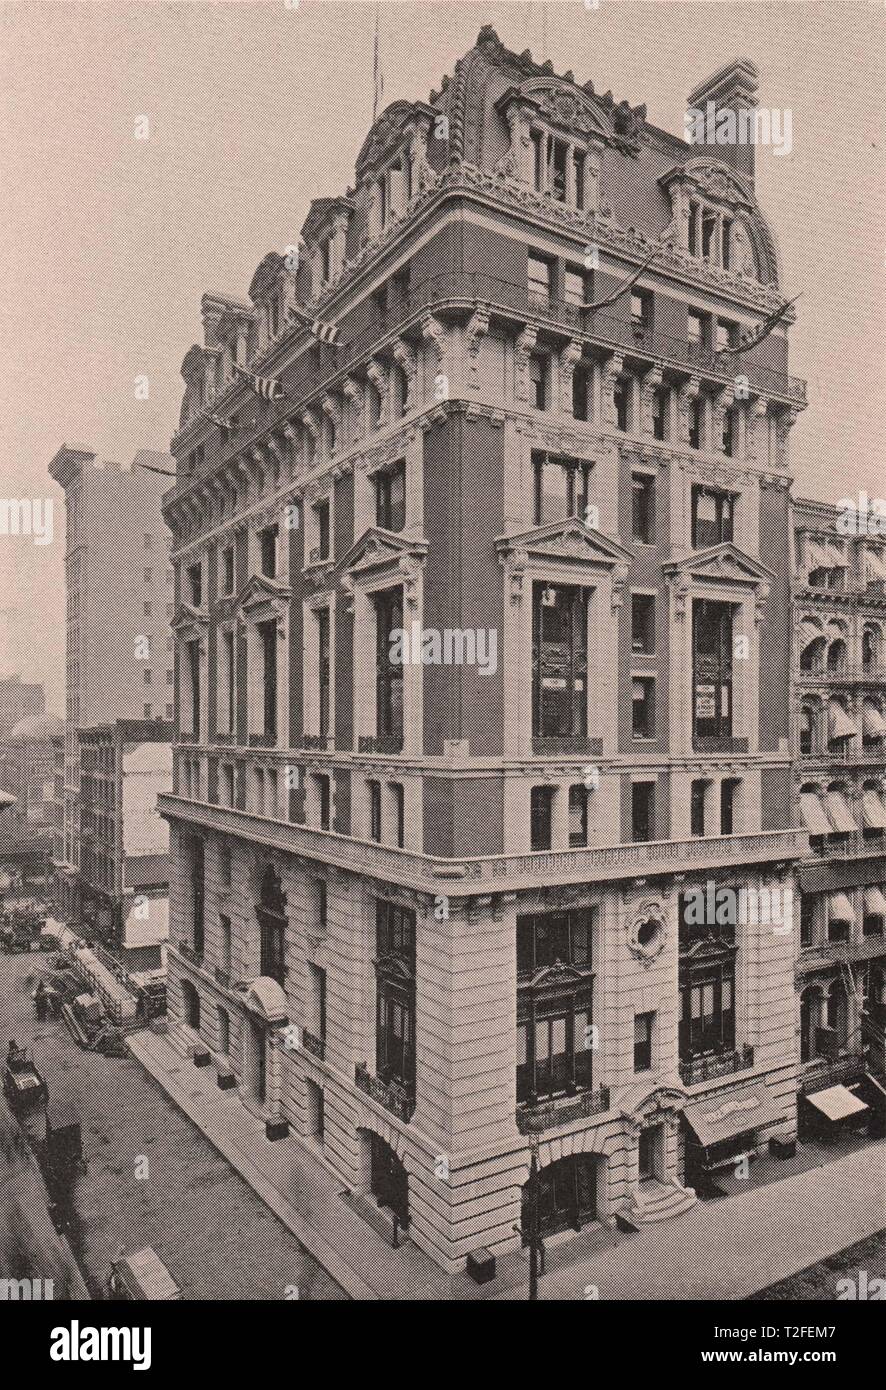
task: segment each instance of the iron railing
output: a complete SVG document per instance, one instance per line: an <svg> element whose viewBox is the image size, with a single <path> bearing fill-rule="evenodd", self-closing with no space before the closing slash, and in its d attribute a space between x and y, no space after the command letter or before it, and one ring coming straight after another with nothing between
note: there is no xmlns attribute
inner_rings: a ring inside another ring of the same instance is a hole
<svg viewBox="0 0 886 1390"><path fill-rule="evenodd" d="M718 1077L748 1069L754 1065L754 1049L748 1045L740 1049L725 1053L689 1059L678 1064L683 1085L691 1086Z"/></svg>
<svg viewBox="0 0 886 1390"><path fill-rule="evenodd" d="M322 1061L325 1055L325 1039L314 1035L306 1029L302 1029L302 1044L305 1050L315 1057Z"/></svg>
<svg viewBox="0 0 886 1390"><path fill-rule="evenodd" d="M610 1104L610 1090L606 1085L582 1092L573 1098L532 1105L528 1104L518 1107L516 1114L517 1128L521 1134L536 1133L563 1125L607 1111Z"/></svg>
<svg viewBox="0 0 886 1390"><path fill-rule="evenodd" d="M394 1082L386 1083L379 1077L370 1073L364 1064L356 1064L355 1069L355 1085L366 1095L405 1123L409 1123L415 1108L415 1096L410 1090Z"/></svg>

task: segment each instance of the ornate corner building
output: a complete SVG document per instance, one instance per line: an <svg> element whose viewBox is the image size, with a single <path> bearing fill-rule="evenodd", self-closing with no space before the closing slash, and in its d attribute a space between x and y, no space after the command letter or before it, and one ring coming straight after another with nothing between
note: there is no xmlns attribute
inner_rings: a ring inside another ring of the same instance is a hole
<svg viewBox="0 0 886 1390"><path fill-rule="evenodd" d="M275 1136L288 1130L338 1175L367 1214L393 1216L444 1268L459 1269L469 1251L514 1247L533 1148L539 1153L542 1226L548 1233L623 1214L649 1221L682 1211L716 1164L796 1131L794 927L729 902L779 903L808 842L794 818L790 716L790 428L804 404L804 385L787 374L787 319L737 358L727 352L782 305L775 242L755 200L752 148L690 146L648 123L644 112L504 49L490 29L426 103L393 102L375 123L357 159L355 187L311 205L299 257L265 256L244 299L203 296L204 343L187 352L174 486L164 499L175 573L176 735L173 794L160 799L171 828L169 995L173 1039L208 1059ZM693 95L753 106L754 69L739 62ZM319 341L297 315L338 327L338 343ZM631 291L606 299L648 260Z"/></svg>
<svg viewBox="0 0 886 1390"><path fill-rule="evenodd" d="M868 1068L866 1053L883 1063L883 1029L886 995L886 747L886 545L877 524L870 526L868 517L816 501L796 500L793 505L794 561L793 627L795 794L798 822L810 831L810 855L798 865L800 924L797 981L801 1091L810 1093L838 1081L857 1081Z"/></svg>

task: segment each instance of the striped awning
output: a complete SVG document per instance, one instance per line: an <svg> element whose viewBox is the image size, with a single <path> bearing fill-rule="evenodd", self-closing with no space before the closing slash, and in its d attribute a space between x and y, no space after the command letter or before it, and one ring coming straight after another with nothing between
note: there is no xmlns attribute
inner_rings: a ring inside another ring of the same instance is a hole
<svg viewBox="0 0 886 1390"><path fill-rule="evenodd" d="M842 739L856 736L858 731L855 724L838 701L832 699L829 703L830 727L830 739Z"/></svg>
<svg viewBox="0 0 886 1390"><path fill-rule="evenodd" d="M862 709L862 724L864 737L877 739L886 736L886 722L876 705L866 701Z"/></svg>
<svg viewBox="0 0 886 1390"><path fill-rule="evenodd" d="M800 628L800 641L802 651L814 641L824 635L821 630L815 623L808 619L804 619L801 623Z"/></svg>
<svg viewBox="0 0 886 1390"><path fill-rule="evenodd" d="M824 544L828 566L841 568L846 567L847 563L846 555L841 547L828 540Z"/></svg>
<svg viewBox="0 0 886 1390"><path fill-rule="evenodd" d="M839 791L828 791L825 796L825 807L834 830L839 833L856 832L858 827L853 817L843 793Z"/></svg>
<svg viewBox="0 0 886 1390"><path fill-rule="evenodd" d="M881 580L886 579L886 550L868 545L865 550L866 572L868 577L875 580Z"/></svg>
<svg viewBox="0 0 886 1390"><path fill-rule="evenodd" d="M866 916L886 918L886 896L880 887L873 886L864 890L864 912Z"/></svg>
<svg viewBox="0 0 886 1390"><path fill-rule="evenodd" d="M862 790L861 801L862 813L865 827L871 829L886 829L886 808L879 793L872 789Z"/></svg>
<svg viewBox="0 0 886 1390"><path fill-rule="evenodd" d="M832 828L825 813L820 797L814 793L801 793L800 802L801 813L805 826L811 835L825 835L830 834Z"/></svg>
<svg viewBox="0 0 886 1390"><path fill-rule="evenodd" d="M828 916L830 921L853 924L855 920L855 912L847 895L842 892L833 892L828 895Z"/></svg>
<svg viewBox="0 0 886 1390"><path fill-rule="evenodd" d="M804 552L805 562L810 571L830 566L825 543L820 539L808 535L805 540Z"/></svg>

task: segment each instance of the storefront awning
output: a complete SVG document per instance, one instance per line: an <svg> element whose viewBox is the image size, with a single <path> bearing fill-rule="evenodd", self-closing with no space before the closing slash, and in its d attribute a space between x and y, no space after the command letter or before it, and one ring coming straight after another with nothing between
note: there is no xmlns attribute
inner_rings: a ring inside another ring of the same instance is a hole
<svg viewBox="0 0 886 1390"><path fill-rule="evenodd" d="M825 835L830 834L832 828L825 814L821 799L817 794L811 792L801 793L800 802L801 816L810 835Z"/></svg>
<svg viewBox="0 0 886 1390"><path fill-rule="evenodd" d="M809 1095L805 1098L830 1120L834 1122L865 1111L869 1108L844 1085L837 1085Z"/></svg>
<svg viewBox="0 0 886 1390"><path fill-rule="evenodd" d="M864 911L866 916L886 918L886 896L879 887L874 886L864 890Z"/></svg>
<svg viewBox="0 0 886 1390"><path fill-rule="evenodd" d="M853 817L843 794L838 791L829 791L825 797L825 804L827 812L835 832L839 833L856 832L858 827Z"/></svg>
<svg viewBox="0 0 886 1390"><path fill-rule="evenodd" d="M876 791L869 789L862 791L861 800L862 814L865 827L871 829L886 829L886 809L880 796Z"/></svg>
<svg viewBox="0 0 886 1390"><path fill-rule="evenodd" d="M830 728L830 738L835 739L842 739L856 736L858 728L837 700L829 702Z"/></svg>
<svg viewBox="0 0 886 1390"><path fill-rule="evenodd" d="M867 702L863 705L862 714L863 730L865 737L877 739L886 736L886 721L875 705Z"/></svg>
<svg viewBox="0 0 886 1390"><path fill-rule="evenodd" d="M855 920L855 912L847 895L842 892L833 892L828 895L828 916L830 921L852 924Z"/></svg>
<svg viewBox="0 0 886 1390"><path fill-rule="evenodd" d="M722 1093L716 1097L708 1098L686 1108L683 1113L699 1143L705 1149L725 1139L775 1123L783 1118L774 1109L764 1085L758 1085L735 1091Z"/></svg>

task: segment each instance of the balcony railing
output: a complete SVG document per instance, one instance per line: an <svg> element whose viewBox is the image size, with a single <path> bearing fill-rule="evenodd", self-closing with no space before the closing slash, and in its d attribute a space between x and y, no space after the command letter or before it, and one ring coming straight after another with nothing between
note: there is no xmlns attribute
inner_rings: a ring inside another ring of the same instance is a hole
<svg viewBox="0 0 886 1390"><path fill-rule="evenodd" d="M801 953L795 964L795 970L798 975L820 968L822 964L861 962L886 956L886 938L880 933L870 933L859 940L851 941L830 940L807 945L801 943Z"/></svg>
<svg viewBox="0 0 886 1390"><path fill-rule="evenodd" d="M831 836L812 837L815 842L810 841L810 851L814 856L828 859L861 858L886 854L886 834L865 838L860 832L837 839Z"/></svg>
<svg viewBox="0 0 886 1390"><path fill-rule="evenodd" d="M415 1109L415 1096L404 1087L396 1083L386 1083L379 1077L371 1074L363 1064L357 1064L355 1068L355 1085L364 1093L402 1121L408 1123Z"/></svg>
<svg viewBox="0 0 886 1390"><path fill-rule="evenodd" d="M252 840L256 844L291 852L330 866L347 869L436 894L445 880L448 894L509 891L546 883L554 873L559 883L583 883L674 872L679 869L696 870L800 859L808 853L808 833L797 829L672 841L650 841L549 852L543 851L504 856L467 857L456 860L443 859L281 821L271 821L259 815L164 793L158 797L158 810L169 818Z"/></svg>
<svg viewBox="0 0 886 1390"><path fill-rule="evenodd" d="M358 740L358 753L394 755L401 753L403 748L403 735L393 735L391 736L360 736Z"/></svg>
<svg viewBox="0 0 886 1390"><path fill-rule="evenodd" d="M516 1115L517 1128L521 1134L538 1133L607 1111L610 1104L610 1092L608 1087L601 1086L583 1092L576 1097L533 1105L528 1104L518 1107Z"/></svg>
<svg viewBox="0 0 886 1390"><path fill-rule="evenodd" d="M533 737L532 744L533 754L537 756L557 756L580 755L595 757L601 757L603 752L603 739L574 736L576 737Z"/></svg>
<svg viewBox="0 0 886 1390"><path fill-rule="evenodd" d="M302 1044L304 1049L312 1055L322 1061L325 1055L325 1039L314 1035L306 1029L302 1029Z"/></svg>
<svg viewBox="0 0 886 1390"><path fill-rule="evenodd" d="M308 751L330 751L333 747L333 739L332 735L309 734L303 734L301 738L301 744L302 748Z"/></svg>
<svg viewBox="0 0 886 1390"><path fill-rule="evenodd" d="M832 685L855 683L886 683L886 666L882 665L844 665L834 669L797 670L796 675L797 682L802 684L821 683Z"/></svg>
<svg viewBox="0 0 886 1390"><path fill-rule="evenodd" d="M204 958L202 953L197 951L188 941L182 940L178 944L178 948L179 954L196 966L202 969Z"/></svg>
<svg viewBox="0 0 886 1390"><path fill-rule="evenodd" d="M685 1086L691 1086L718 1077L748 1069L754 1065L754 1049L748 1045L741 1049L730 1052L695 1058L680 1062L679 1067L681 1078Z"/></svg>
<svg viewBox="0 0 886 1390"><path fill-rule="evenodd" d="M867 1069L867 1061L863 1054L848 1054L835 1059L819 1058L807 1064L800 1081L800 1092L805 1095L816 1092L827 1087L855 1079Z"/></svg>

